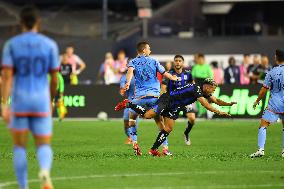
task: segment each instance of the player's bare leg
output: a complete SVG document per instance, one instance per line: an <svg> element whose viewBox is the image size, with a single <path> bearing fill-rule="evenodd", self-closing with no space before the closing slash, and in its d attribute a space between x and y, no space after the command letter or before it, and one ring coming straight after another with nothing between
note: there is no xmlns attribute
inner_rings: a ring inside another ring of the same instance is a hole
<svg viewBox="0 0 284 189"><path fill-rule="evenodd" d="M258 135L258 145L259 149L254 153L250 155L251 158L260 157L264 156L265 152L264 154L264 149L266 138L266 132L267 128L270 124L271 123L263 119L261 119L260 128L259 126Z"/></svg>
<svg viewBox="0 0 284 189"><path fill-rule="evenodd" d="M153 110L155 109L148 109L148 110L142 106L135 104L131 102L127 99L126 99L123 101L118 103L115 107L115 111L119 111L126 108L129 108L133 110L138 114L144 118L147 119L151 119L155 117L157 115L155 111Z"/></svg>
<svg viewBox="0 0 284 189"><path fill-rule="evenodd" d="M154 110L155 109L150 109L147 111L146 112L143 116L143 118L148 119L150 119L155 118L155 121L156 120L155 116L156 117L157 114L156 113Z"/></svg>
<svg viewBox="0 0 284 189"><path fill-rule="evenodd" d="M188 119L188 122L187 127L184 132L184 136L185 144L187 145L191 145L191 141L189 137L189 134L195 123L195 118L196 120L195 113L191 112L189 113L186 114L186 115Z"/></svg>

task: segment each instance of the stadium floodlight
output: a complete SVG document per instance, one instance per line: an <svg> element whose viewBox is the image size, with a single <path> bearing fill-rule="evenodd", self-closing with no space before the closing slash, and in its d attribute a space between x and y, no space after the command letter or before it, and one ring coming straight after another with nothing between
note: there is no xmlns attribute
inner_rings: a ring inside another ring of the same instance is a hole
<svg viewBox="0 0 284 189"><path fill-rule="evenodd" d="M205 14L227 14L229 13L233 6L233 4L231 3L228 3L224 4L204 4L202 7L202 12Z"/></svg>
<svg viewBox="0 0 284 189"><path fill-rule="evenodd" d="M137 8L138 8L138 17L141 18L142 18L142 32L143 38L147 38L148 36L148 18L152 17L151 1L149 0L135 0Z"/></svg>

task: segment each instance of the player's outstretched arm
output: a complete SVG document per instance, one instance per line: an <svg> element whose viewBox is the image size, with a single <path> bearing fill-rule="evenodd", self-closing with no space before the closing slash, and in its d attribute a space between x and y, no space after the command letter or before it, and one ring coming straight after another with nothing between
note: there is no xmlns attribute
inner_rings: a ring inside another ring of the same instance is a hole
<svg viewBox="0 0 284 189"><path fill-rule="evenodd" d="M173 75L167 72L164 72L163 76L169 79L174 81L178 81L178 77L175 75Z"/></svg>
<svg viewBox="0 0 284 189"><path fill-rule="evenodd" d="M262 98L263 100L263 98L267 92L268 90L268 88L264 87L262 87L259 92L258 97L254 103L253 106L254 110L258 104L259 103Z"/></svg>
<svg viewBox="0 0 284 189"><path fill-rule="evenodd" d="M7 123L9 123L10 119L10 110L8 102L12 87L13 77L13 69L9 68L3 68L2 73L2 84L1 89L2 97L1 102L2 116L3 120Z"/></svg>
<svg viewBox="0 0 284 189"><path fill-rule="evenodd" d="M201 105L205 107L206 109L219 115L226 116L231 116L231 115L225 112L222 112L218 110L211 106L209 102L203 97L199 97L197 100L201 103Z"/></svg>
<svg viewBox="0 0 284 189"><path fill-rule="evenodd" d="M220 106L231 106L235 104L237 104L237 102L226 102L220 99L215 98L217 97L211 96L210 99L212 102Z"/></svg>
<svg viewBox="0 0 284 189"><path fill-rule="evenodd" d="M134 68L132 67L128 67L128 69L126 75L126 83L124 87L125 90L128 90L133 76Z"/></svg>

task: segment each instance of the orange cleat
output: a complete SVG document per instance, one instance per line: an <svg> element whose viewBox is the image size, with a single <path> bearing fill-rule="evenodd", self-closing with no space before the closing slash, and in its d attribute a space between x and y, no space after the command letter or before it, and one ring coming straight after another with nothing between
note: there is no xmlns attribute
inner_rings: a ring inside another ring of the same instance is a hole
<svg viewBox="0 0 284 189"><path fill-rule="evenodd" d="M133 146L133 148L135 155L139 156L143 155L142 154L141 150L138 144L136 143L134 143Z"/></svg>
<svg viewBox="0 0 284 189"><path fill-rule="evenodd" d="M118 103L115 107L115 111L119 111L126 108L126 106L129 101L128 99L124 99L124 100Z"/></svg>
<svg viewBox="0 0 284 189"><path fill-rule="evenodd" d="M52 185L45 185L41 188L44 189L54 189Z"/></svg>
<svg viewBox="0 0 284 189"><path fill-rule="evenodd" d="M157 150L159 149L150 149L148 153L150 154L148 155L157 156L155 157L160 157L161 155L161 153Z"/></svg>

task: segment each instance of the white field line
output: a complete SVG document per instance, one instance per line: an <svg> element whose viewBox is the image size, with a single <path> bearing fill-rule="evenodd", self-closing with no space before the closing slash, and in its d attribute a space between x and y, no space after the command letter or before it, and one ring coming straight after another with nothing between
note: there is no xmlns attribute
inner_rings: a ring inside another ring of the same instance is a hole
<svg viewBox="0 0 284 189"><path fill-rule="evenodd" d="M111 178L122 177L135 177L160 176L164 176L185 175L190 175L194 174L207 175L226 174L231 173L245 174L250 173L267 173L265 174L272 173L281 173L284 171L259 171L255 170L257 171L201 171L187 172L165 173L153 173L121 174L99 175L80 176L60 177L53 177L52 179L53 181L70 180L94 179L97 178L108 178L113 177ZM161 188L168 189L174 188L189 189L199 189L206 188L210 189L227 188L245 188L258 187L262 188L264 187L279 186L284 186L284 183L280 184L270 184L248 185L222 185L200 186L172 187L157 187L154 189L163 189ZM10 186L17 185L17 181L10 181L6 182L0 183L0 189L7 188L5 187ZM35 183L40 182L39 179L31 179L27 181L29 182L27 183ZM134 188L137 189L137 187Z"/></svg>
<svg viewBox="0 0 284 189"><path fill-rule="evenodd" d="M180 186L160 187L151 187L151 189L241 189L258 188L267 188L271 189L273 187L284 187L284 183L281 183L277 184L262 184L246 185L240 184L242 185L219 185L201 186ZM136 187L134 188L124 188L127 189L145 189L145 187Z"/></svg>

